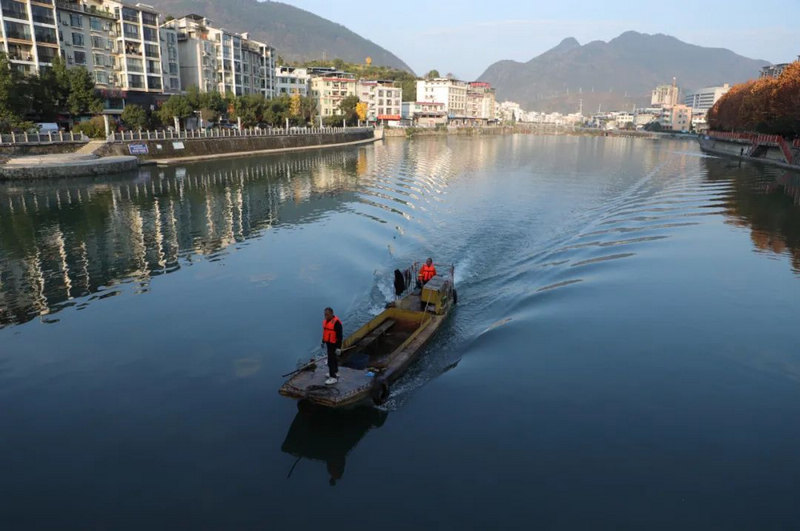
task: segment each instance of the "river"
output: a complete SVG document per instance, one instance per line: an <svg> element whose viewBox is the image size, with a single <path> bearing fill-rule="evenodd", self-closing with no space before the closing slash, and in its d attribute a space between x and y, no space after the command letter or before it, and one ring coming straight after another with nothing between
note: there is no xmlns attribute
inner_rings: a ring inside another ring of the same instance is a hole
<svg viewBox="0 0 800 531"><path fill-rule="evenodd" d="M800 312L800 177L782 170L703 156L694 143L668 140L521 136L388 139L372 146L190 165L169 169L143 168L137 174L69 181L0 184L0 527L4 529L156 529L663 528L768 529L800 526L800 352L796 320ZM378 312L392 295L393 270L428 256L454 264L460 304L419 360L395 386L386 407L339 414L299 411L294 402L278 395L281 377L318 348L323 307L332 305L349 332Z"/></svg>

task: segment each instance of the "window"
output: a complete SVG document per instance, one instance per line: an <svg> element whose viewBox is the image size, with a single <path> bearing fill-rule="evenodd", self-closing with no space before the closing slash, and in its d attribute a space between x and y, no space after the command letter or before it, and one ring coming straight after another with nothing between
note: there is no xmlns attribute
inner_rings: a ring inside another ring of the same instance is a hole
<svg viewBox="0 0 800 531"><path fill-rule="evenodd" d="M28 20L27 13L26 4L23 2L14 1L10 0L4 0L2 3L2 11L5 16L19 19L24 20Z"/></svg>
<svg viewBox="0 0 800 531"><path fill-rule="evenodd" d="M122 16L123 20L131 22L137 22L138 24L139 18L139 13L137 10L128 8L122 8Z"/></svg>
<svg viewBox="0 0 800 531"><path fill-rule="evenodd" d="M72 44L75 46L84 46L84 38L83 34L77 33L72 33Z"/></svg>
<svg viewBox="0 0 800 531"><path fill-rule="evenodd" d="M152 60L148 60L147 63L147 73L150 74L159 74L161 73L160 62Z"/></svg>
<svg viewBox="0 0 800 531"><path fill-rule="evenodd" d="M102 71L94 71L96 83L101 84L108 84L108 75L106 72Z"/></svg>
<svg viewBox="0 0 800 531"><path fill-rule="evenodd" d="M162 89L162 87L161 78L159 77L148 76L147 81L148 81L148 85L151 90L154 89L158 90Z"/></svg>
<svg viewBox="0 0 800 531"><path fill-rule="evenodd" d="M33 21L46 24L55 24L55 19L52 8L47 8L40 6L32 5L32 15Z"/></svg>
<svg viewBox="0 0 800 531"><path fill-rule="evenodd" d="M143 27L143 34L144 40L154 42L158 42L158 33L156 29L147 27Z"/></svg>
<svg viewBox="0 0 800 531"><path fill-rule="evenodd" d="M70 26L80 28L84 27L83 26L83 18L81 15L75 14L70 14Z"/></svg>
<svg viewBox="0 0 800 531"><path fill-rule="evenodd" d="M39 26L35 26L34 29L35 35L37 42L41 42L53 44L57 44L58 41L57 38L56 30L52 28L48 28Z"/></svg>
<svg viewBox="0 0 800 531"><path fill-rule="evenodd" d="M100 19L92 17L91 19L90 17L90 26L91 30L96 31L104 31L104 25L102 21Z"/></svg>
<svg viewBox="0 0 800 531"><path fill-rule="evenodd" d="M171 78L170 81L170 88L174 90L176 90L180 89L180 84L178 79L176 78Z"/></svg>
<svg viewBox="0 0 800 531"><path fill-rule="evenodd" d="M92 47L95 48L101 48L101 49L106 47L106 40L101 37L95 36L91 36L92 42Z"/></svg>
<svg viewBox="0 0 800 531"><path fill-rule="evenodd" d="M86 65L86 56L85 52L79 51L75 51L74 54L74 58L75 64L82 65Z"/></svg>
<svg viewBox="0 0 800 531"><path fill-rule="evenodd" d="M142 20L143 24L154 26L158 26L158 19L157 15L150 13L142 12Z"/></svg>
<svg viewBox="0 0 800 531"><path fill-rule="evenodd" d="M124 34L126 38L139 39L139 30L138 26L131 24L125 22L123 26L124 30Z"/></svg>
<svg viewBox="0 0 800 531"><path fill-rule="evenodd" d="M31 40L31 36L29 26L26 24L22 24L9 21L5 21L5 29L6 37L23 40Z"/></svg>
<svg viewBox="0 0 800 531"><path fill-rule="evenodd" d="M134 75L128 74L128 87L136 89L140 89L144 88L144 80L143 76L139 75Z"/></svg>
<svg viewBox="0 0 800 531"><path fill-rule="evenodd" d="M94 55L93 53L93 65L96 67L105 67L107 62L105 57L104 55L95 53Z"/></svg>
<svg viewBox="0 0 800 531"><path fill-rule="evenodd" d="M154 57L152 58L158 57L159 53L159 49L158 45L152 44L145 44L145 55L148 57ZM145 28L146 32L147 28Z"/></svg>
<svg viewBox="0 0 800 531"><path fill-rule="evenodd" d="M131 58L127 58L127 70L131 72L143 72L144 70L143 63L141 59Z"/></svg>

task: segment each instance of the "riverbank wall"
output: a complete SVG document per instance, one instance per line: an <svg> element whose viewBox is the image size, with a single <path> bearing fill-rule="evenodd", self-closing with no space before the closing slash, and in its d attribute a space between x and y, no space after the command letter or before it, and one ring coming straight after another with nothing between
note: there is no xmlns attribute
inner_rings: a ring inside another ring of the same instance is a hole
<svg viewBox="0 0 800 531"><path fill-rule="evenodd" d="M373 141L376 137L375 131L371 129L347 129L332 133L256 136L239 136L204 138L164 138L155 140L139 139L109 142L94 152L102 157L134 155L141 163L156 163L161 164L185 162L218 158L249 156L300 150L339 146Z"/></svg>
<svg viewBox="0 0 800 531"><path fill-rule="evenodd" d="M789 169L800 171L800 146L796 145L787 146L790 163L780 145L771 142L760 144L754 143L751 139L722 138L706 135L698 138L701 150L707 153L753 162L758 162Z"/></svg>
<svg viewBox="0 0 800 531"><path fill-rule="evenodd" d="M407 138L437 136L475 136L520 134L529 135L563 135L586 136L619 137L650 138L667 135L676 136L672 133L656 133L644 131L612 130L606 130L594 128L581 128L570 126L561 126L549 124L527 124L511 126L462 127L420 128L385 128L384 136L388 138ZM677 135L683 137L688 135Z"/></svg>

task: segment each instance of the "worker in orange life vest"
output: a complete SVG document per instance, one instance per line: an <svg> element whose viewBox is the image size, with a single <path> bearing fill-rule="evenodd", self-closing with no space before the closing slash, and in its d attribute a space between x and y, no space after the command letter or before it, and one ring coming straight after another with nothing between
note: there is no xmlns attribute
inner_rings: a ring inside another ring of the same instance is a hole
<svg viewBox="0 0 800 531"><path fill-rule="evenodd" d="M427 258L426 262L420 269L418 275L418 281L419 285L423 286L432 278L437 274L435 267L432 262L432 258Z"/></svg>
<svg viewBox="0 0 800 531"><path fill-rule="evenodd" d="M338 357L341 353L341 347L343 336L343 330L341 321L334 314L332 308L328 307L324 309L322 345L327 349L327 363L329 371L329 376L324 383L327 385L332 385L338 382Z"/></svg>

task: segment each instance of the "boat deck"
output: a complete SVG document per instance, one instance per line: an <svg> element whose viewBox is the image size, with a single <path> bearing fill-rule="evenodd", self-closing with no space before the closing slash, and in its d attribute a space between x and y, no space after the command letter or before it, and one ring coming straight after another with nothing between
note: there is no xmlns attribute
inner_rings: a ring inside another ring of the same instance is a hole
<svg viewBox="0 0 800 531"><path fill-rule="evenodd" d="M324 385L328 375L328 368L324 363L320 363L312 370L302 371L295 376L281 388L280 392L285 395L300 399L311 399L315 402L330 406L336 406L350 402L359 395L368 392L373 384L374 377L368 376L366 371L340 367L338 373L338 382L333 385Z"/></svg>

